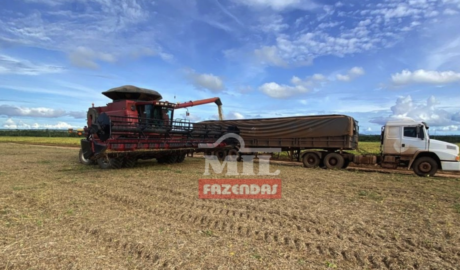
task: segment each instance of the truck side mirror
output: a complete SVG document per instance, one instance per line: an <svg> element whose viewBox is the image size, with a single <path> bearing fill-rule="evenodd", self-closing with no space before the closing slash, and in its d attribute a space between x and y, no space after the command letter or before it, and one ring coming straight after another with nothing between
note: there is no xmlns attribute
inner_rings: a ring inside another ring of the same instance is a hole
<svg viewBox="0 0 460 270"><path fill-rule="evenodd" d="M417 129L417 137L422 140L424 140L424 133L423 126L418 126Z"/></svg>

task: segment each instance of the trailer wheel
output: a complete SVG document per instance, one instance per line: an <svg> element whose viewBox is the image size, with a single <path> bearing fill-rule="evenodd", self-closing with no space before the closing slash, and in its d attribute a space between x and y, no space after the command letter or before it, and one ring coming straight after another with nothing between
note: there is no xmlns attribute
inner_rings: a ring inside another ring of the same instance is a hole
<svg viewBox="0 0 460 270"><path fill-rule="evenodd" d="M86 159L83 154L83 150L81 149L80 148L79 155L79 159L80 163L84 164L85 165L95 165L96 163L95 161L90 159Z"/></svg>
<svg viewBox="0 0 460 270"><path fill-rule="evenodd" d="M337 153L329 153L324 159L324 163L327 169L339 169L343 168L345 161L343 156Z"/></svg>
<svg viewBox="0 0 460 270"><path fill-rule="evenodd" d="M210 160L214 160L215 158L215 153L213 151L209 150L205 151L203 154L204 158Z"/></svg>
<svg viewBox="0 0 460 270"><path fill-rule="evenodd" d="M180 154L177 158L176 163L181 163L185 160L186 154Z"/></svg>
<svg viewBox="0 0 460 270"><path fill-rule="evenodd" d="M227 155L227 151L223 150L220 150L216 152L217 159L220 161L224 161Z"/></svg>
<svg viewBox="0 0 460 270"><path fill-rule="evenodd" d="M174 154L172 154L165 157L165 163L169 164L176 163L178 156Z"/></svg>
<svg viewBox="0 0 460 270"><path fill-rule="evenodd" d="M226 161L233 161L231 162L238 161L238 150L236 149L232 149L228 151L226 159L228 160Z"/></svg>
<svg viewBox="0 0 460 270"><path fill-rule="evenodd" d="M102 157L104 158L99 158L97 161L100 168L103 169L118 169L122 167L123 163L123 159L118 157L114 158L108 158Z"/></svg>
<svg viewBox="0 0 460 270"><path fill-rule="evenodd" d="M319 156L315 153L309 152L311 153L307 153L304 155L303 156L302 160L304 167L309 168L314 168L319 167L321 160Z"/></svg>
<svg viewBox="0 0 460 270"><path fill-rule="evenodd" d="M438 165L436 161L433 158L429 157L420 157L414 162L413 166L413 170L416 175L421 176L430 176L430 177L435 175L438 169Z"/></svg>

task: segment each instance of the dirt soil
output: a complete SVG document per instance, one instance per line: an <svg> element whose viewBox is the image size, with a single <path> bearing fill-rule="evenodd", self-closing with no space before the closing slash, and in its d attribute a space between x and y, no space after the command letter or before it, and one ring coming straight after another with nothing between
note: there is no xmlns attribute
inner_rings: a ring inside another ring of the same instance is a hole
<svg viewBox="0 0 460 270"><path fill-rule="evenodd" d="M0 156L0 269L329 269L460 269L460 178L420 178L412 175L388 174L354 171L333 171L289 166L273 165L270 171L280 170L280 175L269 177L282 179L282 200L198 200L198 178L224 178L219 174L204 176L205 160L196 158L188 158L181 164L161 165L153 161L140 162L134 169L102 170L95 166L85 166L78 163L78 149L51 148L26 145L3 144ZM264 178L264 176L244 176L248 178Z"/></svg>

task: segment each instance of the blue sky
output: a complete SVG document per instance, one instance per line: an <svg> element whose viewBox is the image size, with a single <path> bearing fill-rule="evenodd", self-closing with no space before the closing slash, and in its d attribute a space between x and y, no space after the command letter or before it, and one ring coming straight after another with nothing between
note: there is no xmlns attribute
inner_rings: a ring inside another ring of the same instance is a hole
<svg viewBox="0 0 460 270"><path fill-rule="evenodd" d="M111 102L100 93L114 87L128 84L158 90L166 100L180 102L218 96L222 99L226 119L325 114L348 114L358 119L362 133L377 133L388 118L411 118L428 122L432 134L460 134L460 0L317 1L303 0L172 0L163 1L131 0L121 1L101 0L4 0L0 10L0 128L77 128L85 126L86 110L93 103L98 106ZM190 108L190 119L196 121L216 118L217 108L213 104ZM185 110L178 110L176 117L184 117Z"/></svg>

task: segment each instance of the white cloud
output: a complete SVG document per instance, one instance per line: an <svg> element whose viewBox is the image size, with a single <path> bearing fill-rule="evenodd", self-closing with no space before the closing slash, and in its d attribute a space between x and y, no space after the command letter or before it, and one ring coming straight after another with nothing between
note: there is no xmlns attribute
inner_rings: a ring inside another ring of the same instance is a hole
<svg viewBox="0 0 460 270"><path fill-rule="evenodd" d="M276 33L281 32L289 28L288 24L284 22L284 20L282 16L278 14L272 14L268 16L261 16L259 19L260 23L256 28L255 26L255 30L260 30L267 33Z"/></svg>
<svg viewBox="0 0 460 270"><path fill-rule="evenodd" d="M452 120L459 122L460 122L460 112L458 112L452 116Z"/></svg>
<svg viewBox="0 0 460 270"><path fill-rule="evenodd" d="M51 65L43 64L39 64L33 63L27 60L15 58L5 55L0 55L0 74L8 74L31 75L37 75L55 73L60 73L66 70L63 67Z"/></svg>
<svg viewBox="0 0 460 270"><path fill-rule="evenodd" d="M229 113L225 116L226 121L227 120L234 119L243 119L245 118L244 115L238 112L231 112Z"/></svg>
<svg viewBox="0 0 460 270"><path fill-rule="evenodd" d="M237 91L242 94L248 93L253 91L254 90L251 86L245 85L243 86L241 86L237 88Z"/></svg>
<svg viewBox="0 0 460 270"><path fill-rule="evenodd" d="M311 91L322 82L326 81L326 79L323 75L319 74L314 75L303 80L295 76L291 80L291 85L280 84L273 82L263 84L259 88L260 91L273 98L288 98L300 94L307 93Z"/></svg>
<svg viewBox="0 0 460 270"><path fill-rule="evenodd" d="M233 0L239 3L247 5L252 7L265 8L270 8L274 10L279 11L290 8L309 9L315 8L317 6L312 1L304 0Z"/></svg>
<svg viewBox="0 0 460 270"><path fill-rule="evenodd" d="M17 127L16 123L10 118L9 118L3 123L3 127L9 129L16 129Z"/></svg>
<svg viewBox="0 0 460 270"><path fill-rule="evenodd" d="M69 54L69 58L72 64L79 67L89 68L94 69L98 68L98 64L94 60L99 60L111 63L114 63L116 60L114 56L110 54L106 53L96 52L89 48L79 46L73 52Z"/></svg>
<svg viewBox="0 0 460 270"><path fill-rule="evenodd" d="M220 92L225 89L224 83L223 82L221 78L215 75L211 74L201 74L197 73L193 70L189 69L190 70L186 70L186 75L188 79L196 88L201 89L207 89L211 91L212 92Z"/></svg>
<svg viewBox="0 0 460 270"><path fill-rule="evenodd" d="M0 115L5 115L9 117L19 116L19 117L23 116L34 117L51 118L55 118L64 116L69 115L73 117L82 119L86 118L86 114L83 112L67 112L63 110L59 109L55 109L43 107L27 108L29 107L21 107L3 104L4 105L0 105Z"/></svg>
<svg viewBox="0 0 460 270"><path fill-rule="evenodd" d="M380 117L372 119L371 122L384 125L389 119L411 119L417 121L421 121L425 122L430 126L447 126L456 125L460 124L458 116L460 116L460 112L453 113L442 109L438 109L437 106L441 104L439 103L434 96L429 97L425 103L418 104L414 102L411 96L407 96L403 97L399 97L396 101L396 104L391 107L392 114L388 117Z"/></svg>
<svg viewBox="0 0 460 270"><path fill-rule="evenodd" d="M460 130L459 126L453 125L449 125L451 126L445 126L440 128L436 128L436 131L447 132L453 131L457 131Z"/></svg>
<svg viewBox="0 0 460 270"><path fill-rule="evenodd" d="M287 17L275 19L263 26L257 27L260 33L251 37L257 49L246 45L242 48L255 53L263 63L282 67L307 65L312 63L316 58L324 56L332 56L343 57L368 52L374 52L384 48L390 48L404 41L410 35L420 29L424 29L435 20L441 20L441 11L447 6L435 1L420 1L412 0L407 3L399 3L395 1L371 1L359 3L353 3L353 11L349 8L351 4L338 4L334 6L327 5L312 12L306 16L302 15L291 20L289 29L284 27L284 23L288 22ZM245 1L247 5L269 6L268 2L252 0L254 1ZM295 7L295 3L290 1L280 1L280 5ZM284 13L274 13L281 17ZM264 36L265 32L274 36Z"/></svg>
<svg viewBox="0 0 460 270"><path fill-rule="evenodd" d="M273 46L263 46L262 48L258 49L257 48L254 52L256 56L261 62L263 64L271 65L276 66L284 67L288 64L279 56L277 47Z"/></svg>
<svg viewBox="0 0 460 270"><path fill-rule="evenodd" d="M66 129L71 128L73 127L69 124L65 122L58 122L58 123L53 125L51 124L39 125L39 128L56 129Z"/></svg>
<svg viewBox="0 0 460 270"><path fill-rule="evenodd" d="M74 127L65 122L60 121L55 124L40 124L36 123L30 124L26 123L21 120L13 120L12 118L8 118L2 125L3 128L10 129L65 129L72 128Z"/></svg>
<svg viewBox="0 0 460 270"><path fill-rule="evenodd" d="M335 77L337 77L337 80L344 81L348 82L356 78L365 74L364 69L360 67L353 67L348 71L346 75L339 74Z"/></svg>
<svg viewBox="0 0 460 270"><path fill-rule="evenodd" d="M95 68L97 65L94 59L113 63L116 58L130 57L133 52L140 51L147 47L155 51L155 55L165 60L171 59L171 55L163 51L157 40L158 26L151 20L155 18L152 1L137 0L115 1L109 0L77 1L78 8L68 0L57 1L45 0L27 0L32 3L41 4L52 6L48 8L41 8L39 13L34 7L37 5L27 4L27 9L3 13L0 19L0 36L9 43L62 52L69 55L71 62L80 66Z"/></svg>
<svg viewBox="0 0 460 270"><path fill-rule="evenodd" d="M453 71L444 71L440 72L436 71L428 71L422 69L414 71L404 70L399 73L393 74L391 79L394 85L404 85L421 83L422 84L437 84L439 85L460 82L460 74Z"/></svg>
<svg viewBox="0 0 460 270"><path fill-rule="evenodd" d="M459 13L459 12L455 10L450 8L446 8L443 12L443 14L448 15L455 15Z"/></svg>

